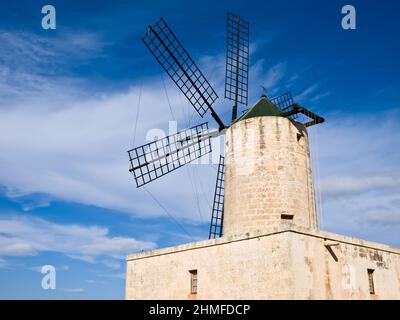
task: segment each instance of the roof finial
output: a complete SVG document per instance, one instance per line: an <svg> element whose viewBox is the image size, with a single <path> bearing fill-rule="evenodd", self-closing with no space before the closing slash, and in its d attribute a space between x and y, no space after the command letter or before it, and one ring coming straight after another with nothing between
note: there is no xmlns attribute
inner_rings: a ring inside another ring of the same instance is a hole
<svg viewBox="0 0 400 320"><path fill-rule="evenodd" d="M261 93L261 97L263 97L267 98L267 89L264 85L260 85L262 94Z"/></svg>

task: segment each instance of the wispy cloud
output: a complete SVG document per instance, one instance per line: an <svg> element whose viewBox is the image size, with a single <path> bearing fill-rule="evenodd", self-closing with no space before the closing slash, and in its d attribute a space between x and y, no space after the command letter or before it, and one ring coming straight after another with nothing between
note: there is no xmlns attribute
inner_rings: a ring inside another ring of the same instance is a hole
<svg viewBox="0 0 400 320"><path fill-rule="evenodd" d="M316 176L316 181L320 188L321 192L323 228L331 231L394 245L400 245L400 241L397 235L400 231L399 224L395 224L399 220L400 168L400 153L396 147L400 138L400 125L396 118L397 109L390 112L380 114L379 122L374 116L364 114L354 117L344 114L337 114L326 115L328 121L319 127L310 129L311 146L313 153L318 159L314 158L314 168L320 167L320 174Z"/></svg>
<svg viewBox="0 0 400 320"><path fill-rule="evenodd" d="M11 88L26 98L26 84L36 84L31 91L36 93L22 102L18 98L8 99L0 105L0 148L4 151L0 156L0 163L3 169L0 173L0 183L23 194L42 193L63 200L113 209L143 216L165 215L144 192L134 189L134 183L127 170L128 166L126 151L131 145L136 114L135 108L140 95L142 108L138 125L136 145L146 142L145 138L151 129L166 127L167 120L171 118L162 80L158 77L149 79L143 83L119 92L98 95L88 98L78 79L59 79L60 82L43 75L33 67L35 60L55 59L54 64L62 64L64 59L70 59L68 50L60 40L50 40L21 33L2 33L12 48L24 47L21 54L30 61L23 69L23 74L13 74L18 80L14 83L9 84ZM150 188L154 193L159 195L163 204L174 209L174 215L197 221L207 219L212 198L212 188L204 188L199 185L207 186L215 180L214 167L194 165L187 167L203 181L188 177L188 170L180 170L154 183ZM199 65L218 91L223 91L225 53L214 56L200 57ZM189 126L188 117L195 112L178 91L166 80L169 99L180 129ZM285 64L281 63L271 67L263 78L263 62L255 62L252 79L269 87L277 86L283 76ZM74 39L74 52L85 51L91 54L94 46L96 53L101 51L101 41L93 34L80 34ZM42 203L23 203L26 211L41 205L50 205L51 199ZM205 218L200 217L198 210L192 210L193 204L197 201L201 190L200 210ZM29 47L38 52L34 59L29 57ZM171 184L180 186L180 188L168 188ZM14 60L6 63L9 69ZM28 75L35 79L24 80ZM220 152L217 147L214 156ZM86 45L82 50L75 50ZM179 196L180 202L174 201Z"/></svg>
<svg viewBox="0 0 400 320"><path fill-rule="evenodd" d="M265 59L260 59L253 62L252 63L249 70L249 103L251 104L259 99L260 96L263 91L262 87L266 88L268 96L276 95L282 87L287 71L287 62L281 62L271 66L267 66L267 63Z"/></svg>
<svg viewBox="0 0 400 320"><path fill-rule="evenodd" d="M80 294L85 293L85 290L82 288L63 288L60 290L67 293Z"/></svg>
<svg viewBox="0 0 400 320"><path fill-rule="evenodd" d="M166 215L142 191L134 189L134 182L127 170L129 166L126 150L132 147L133 130L136 114L135 108L140 95L142 108L138 124L136 145L146 142L146 138L152 129L163 129L167 135L166 124L171 119L162 81L159 77L149 79L143 83L116 93L101 93L89 98L85 94L85 88L79 85L79 80L54 82L53 77L42 76L37 70L28 68L35 62L31 61L23 69L23 74L12 74L19 80L14 83L7 83L14 91L24 97L23 101L14 96L0 103L0 147L2 151L0 158L0 183L7 186L7 190L17 191L17 196L9 195L19 202L22 196L37 193L51 195L46 201L33 203L21 202L25 210L31 210L38 206L49 205L52 197L64 200L113 209L143 216ZM179 195L182 200L178 206L174 205L176 215L198 220L197 213L189 209L195 199L196 195L184 169L168 177L163 178L161 182L155 182L152 191L163 190L162 201L167 206ZM44 39L33 36L32 41L25 34L2 34L15 47L36 47L43 59L48 55L53 56L52 50L47 51L47 47L54 48ZM183 129L189 125L183 110L194 112L191 106L182 103L181 94L174 88L169 97L172 106L177 112L178 129ZM215 174L212 167L198 166L192 171L202 171L201 178L213 181ZM26 83L34 83L34 98L26 92ZM200 58L200 64L209 66L212 57ZM212 61L220 61L218 65L220 69L224 67L222 56ZM173 190L167 186L171 184L179 184L182 188ZM208 204L201 203L203 210L208 210ZM38 79L23 80L28 75ZM42 78L50 83L44 83L36 80ZM65 50L56 45L56 52ZM11 68L13 61L8 61L7 68ZM212 190L205 196L211 199ZM219 154L218 147L214 151ZM8 93L13 91L5 88ZM79 40L77 46L81 45Z"/></svg>
<svg viewBox="0 0 400 320"><path fill-rule="evenodd" d="M387 213L382 211L368 214L366 218L367 222L371 224L374 224L386 226L399 226L400 224L400 208L396 207L395 211Z"/></svg>
<svg viewBox="0 0 400 320"><path fill-rule="evenodd" d="M103 260L100 262L109 268L115 270L117 270L121 268L121 266L120 262L113 260Z"/></svg>
<svg viewBox="0 0 400 320"><path fill-rule="evenodd" d="M85 226L76 224L72 225L64 225L49 222L45 220L37 218L21 218L13 217L6 219L4 218L0 219L0 256L23 256L36 255L42 252L56 252L64 254L69 257L82 260L89 262L93 262L99 257L108 257L116 259L122 259L129 253L141 250L153 249L156 245L155 243L137 240L133 238L121 237L111 237L107 228L95 226ZM111 266L111 261L108 261L108 265Z"/></svg>
<svg viewBox="0 0 400 320"><path fill-rule="evenodd" d="M55 81L35 67L38 58L51 61L58 51L54 70L58 69L58 58L67 57L68 53L62 44L48 43L43 39L33 37L31 43L26 35L2 35L14 48L25 47L21 54L29 61L19 72L11 73L14 61L10 58L0 71L8 81L0 82L0 89L12 96L21 92L28 92L27 83L35 93L35 98L22 101L14 97L0 102L0 166L0 182L9 188L23 194L42 193L64 200L113 209L145 217L166 215L145 193L134 188L134 183L128 173L126 150L132 146L133 131L139 96L141 96L141 110L135 144L139 145L145 142L150 129L167 129L167 121L171 119L162 80L158 77L146 79L142 83L118 92L97 94L92 97L86 95L79 79L55 77L60 81ZM399 128L388 116L384 118L384 124L376 126L376 119L355 120L336 115L327 116L327 125L320 129L322 179L326 179L324 192L327 202L335 196L347 194L362 195L378 186L379 168L399 170L392 160L390 169L387 164L390 159L398 159L392 146L397 144ZM151 189L175 216L193 222L201 221L198 212L193 207L199 195L194 189L187 171L179 170L151 184ZM251 67L251 97L259 97L260 85L266 85L271 95L281 89L283 81L287 79L288 69L287 63L281 62L267 69L265 61L259 59ZM224 55L201 57L199 64L218 92L223 92ZM188 126L187 115L195 112L179 92L166 80L169 99L180 129ZM215 167L196 165L187 167L196 172L203 187L206 201L202 201L202 211L210 214L209 205L212 200L212 186L215 180ZM317 83L308 87L295 98L299 101L309 99L314 103L331 94ZM40 248L23 241L15 242L7 236L3 241L11 251L32 254L39 252ZM87 256L72 251L69 255L90 260L95 256L95 243L90 243ZM29 47L38 52L37 56L30 58ZM97 41L96 36L87 35L88 43ZM73 45L86 46L84 37ZM337 204L327 209L332 216ZM296 76L289 81L298 81ZM87 54L94 54L87 48ZM364 186L370 182L369 189ZM3 56L9 54L3 50ZM377 157L383 154L387 157Z"/></svg>
<svg viewBox="0 0 400 320"><path fill-rule="evenodd" d="M126 150L132 147L133 130L136 114L135 107L139 98L138 90L129 91L86 101L76 101L61 110L52 108L52 101L44 101L38 106L14 104L0 110L0 162L2 169L0 173L0 181L14 190L20 190L26 194L39 192L64 200L113 209L143 215L164 215L160 210L143 191L134 189L134 182L128 171L129 165ZM164 96L162 91L157 91L146 87L142 89L141 100L142 113L138 125L136 145L145 144L148 130L159 128L168 134L165 124L169 118L166 112L169 108L166 101L160 102ZM179 193L181 200L180 210L175 210L177 215L189 215L194 194L185 170L180 170L154 183L151 187L151 191L164 190L163 200L171 203ZM209 178L210 184L216 177L212 166L196 165L195 171L201 171L202 180ZM178 119L179 130L186 127L185 121ZM169 184L180 185L183 189L168 189ZM173 104L180 98L170 95ZM153 117L154 114L164 114L164 117ZM195 212L191 217L196 218Z"/></svg>
<svg viewBox="0 0 400 320"><path fill-rule="evenodd" d="M321 86L320 83L316 83L312 85L311 85L306 88L299 94L294 97L295 101L297 101L302 102L307 100L313 103L317 103L324 98L329 96L333 93L329 90L321 90Z"/></svg>
<svg viewBox="0 0 400 320"><path fill-rule="evenodd" d="M0 48L0 104L11 100L9 99L31 100L41 96L44 92L53 103L60 103L69 96L78 92L73 86L83 86L84 81L71 75L69 71L69 64L76 66L85 63L86 59L102 55L102 48L106 45L98 34L90 32L72 32L68 31L60 33L57 37L44 37L29 32L0 30L0 40L2 44Z"/></svg>
<svg viewBox="0 0 400 320"><path fill-rule="evenodd" d="M321 184L321 190L327 197L350 196L355 194L366 193L366 192L379 190L381 192L389 190L400 190L400 177L399 173L388 173L377 175L379 174L360 176L361 177L353 176L338 176L325 178Z"/></svg>
<svg viewBox="0 0 400 320"><path fill-rule="evenodd" d="M318 89L319 85L318 84L314 84L308 87L299 94L293 98L297 101L301 101L300 102L305 100L306 99L310 97L310 95L314 94L317 89Z"/></svg>
<svg viewBox="0 0 400 320"><path fill-rule="evenodd" d="M321 100L326 97L330 96L333 93L330 91L326 91L322 93L316 95L310 99L310 102L315 103L319 102Z"/></svg>
<svg viewBox="0 0 400 320"><path fill-rule="evenodd" d="M67 271L71 268L67 265L62 265L60 266L54 266L57 272L58 271ZM41 273L42 271L42 267L43 267L41 264L40 266L36 266L28 267L27 269L32 271Z"/></svg>
<svg viewBox="0 0 400 320"><path fill-rule="evenodd" d="M86 279L88 280L83 281L90 284L101 284L103 285L108 283L104 281L100 281L91 279Z"/></svg>
<svg viewBox="0 0 400 320"><path fill-rule="evenodd" d="M62 32L55 37L47 36L40 36L31 32L21 31L11 31L0 29L0 40L2 43L0 50L0 56L2 64L20 70L29 70L44 74L54 73L60 71L59 67L69 61L74 60L91 57L101 54L106 43L102 40L100 35L97 33L81 31L77 32L68 31Z"/></svg>
<svg viewBox="0 0 400 320"><path fill-rule="evenodd" d="M103 278L111 278L118 279L122 280L126 278L126 274L121 272L121 273L102 274L97 275L98 277Z"/></svg>

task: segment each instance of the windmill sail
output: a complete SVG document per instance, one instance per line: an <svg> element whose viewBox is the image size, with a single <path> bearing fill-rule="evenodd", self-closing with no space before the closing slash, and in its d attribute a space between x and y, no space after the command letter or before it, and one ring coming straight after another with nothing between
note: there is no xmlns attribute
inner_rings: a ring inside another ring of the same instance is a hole
<svg viewBox="0 0 400 320"><path fill-rule="evenodd" d="M192 161L201 157L206 154L212 152L210 140L212 134L208 133L208 123L204 123L166 137L146 144L128 151L131 167L129 171L133 173L137 186L140 187L167 174L168 173L175 170Z"/></svg>
<svg viewBox="0 0 400 320"><path fill-rule="evenodd" d="M217 177L215 189L213 206L209 234L209 239L221 237L223 233L223 221L224 199L224 157L220 155L220 161L219 161Z"/></svg>
<svg viewBox="0 0 400 320"><path fill-rule="evenodd" d="M215 112L212 107L218 96L208 81L176 37L165 21L161 18L155 25L149 27L148 31L142 39L145 44L156 59L186 97L201 117L209 110L221 129L225 127L222 121Z"/></svg>
<svg viewBox="0 0 400 320"><path fill-rule="evenodd" d="M325 122L325 119L312 112L296 103L295 103L291 93L289 92L271 99L269 100L280 109L282 110L282 116L286 117L301 123L307 127L321 123ZM302 119L299 118L299 114L303 115Z"/></svg>
<svg viewBox="0 0 400 320"><path fill-rule="evenodd" d="M235 101L232 114L232 122L237 118L237 103L247 105L248 101L248 82L249 60L249 23L238 16L228 12L227 21L227 41L226 60L225 83L225 98Z"/></svg>
<svg viewBox="0 0 400 320"><path fill-rule="evenodd" d="M290 117L292 116L300 113L307 117L306 120L303 120L302 123L305 127L309 127L318 124L325 122L325 119L322 117L299 105L298 104L294 104L293 106L292 104L291 110L283 113L282 116L286 117Z"/></svg>
<svg viewBox="0 0 400 320"><path fill-rule="evenodd" d="M294 100L293 100L291 92L288 92L278 96L271 99L270 100L271 102L284 112L290 111L291 110L293 105L294 105ZM296 119L298 116L297 114L295 114L289 117L292 119Z"/></svg>

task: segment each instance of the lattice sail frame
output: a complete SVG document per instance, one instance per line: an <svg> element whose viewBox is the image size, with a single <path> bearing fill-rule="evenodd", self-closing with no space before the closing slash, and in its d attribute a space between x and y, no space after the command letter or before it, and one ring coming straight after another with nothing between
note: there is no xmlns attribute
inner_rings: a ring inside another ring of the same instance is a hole
<svg viewBox="0 0 400 320"><path fill-rule="evenodd" d="M194 160L199 158L212 151L211 146L210 136L205 135L208 131L208 123L204 123L166 137L135 148L128 151L131 167L130 172L133 173L138 188L171 172Z"/></svg>
<svg viewBox="0 0 400 320"><path fill-rule="evenodd" d="M142 39L145 44L156 59L197 111L202 118L218 97L215 91L184 48L163 19L161 18L155 25L151 26L146 34Z"/></svg>
<svg viewBox="0 0 400 320"><path fill-rule="evenodd" d="M276 97L275 97L269 100L283 112L287 112L291 110L292 110L292 106L294 105L294 101L291 92L288 92ZM298 118L298 114L294 114L289 117L294 120Z"/></svg>
<svg viewBox="0 0 400 320"><path fill-rule="evenodd" d="M222 156L220 156L217 175L214 197L210 226L209 235L209 239L215 238L222 237L223 231L223 224L224 202L224 178L225 162L224 164L225 158Z"/></svg>
<svg viewBox="0 0 400 320"><path fill-rule="evenodd" d="M237 15L228 12L227 19L226 67L225 78L225 98L246 105L248 104L248 83L249 61L249 23L241 18Z"/></svg>
<svg viewBox="0 0 400 320"><path fill-rule="evenodd" d="M325 122L324 118L316 114L294 102L294 101L290 92L284 94L270 99L272 103L282 110L282 116L289 118L303 124L306 127L308 127Z"/></svg>

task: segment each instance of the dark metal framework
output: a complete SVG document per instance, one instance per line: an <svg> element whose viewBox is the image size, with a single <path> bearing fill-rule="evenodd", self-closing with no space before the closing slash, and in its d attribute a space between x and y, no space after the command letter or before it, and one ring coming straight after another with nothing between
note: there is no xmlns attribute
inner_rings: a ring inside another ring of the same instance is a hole
<svg viewBox="0 0 400 320"><path fill-rule="evenodd" d="M145 44L156 59L197 111L201 117L209 110L221 129L225 127L222 121L215 112L212 107L218 96L207 80L184 48L163 19L162 18L153 26L149 26L148 32L142 39Z"/></svg>
<svg viewBox="0 0 400 320"><path fill-rule="evenodd" d="M212 151L211 146L210 137L206 135L208 128L208 123L204 123L188 129L186 129L177 133L133 149L128 151L131 167L129 171L133 173L138 188L142 186L177 169L182 166Z"/></svg>
<svg viewBox="0 0 400 320"><path fill-rule="evenodd" d="M286 112L292 110L292 106L294 105L294 100L293 100L291 92L287 92L287 93L281 95L273 98L270 101L280 109L283 111L281 112ZM292 119L296 119L298 118L298 114L293 114L293 115L289 117Z"/></svg>
<svg viewBox="0 0 400 320"><path fill-rule="evenodd" d="M227 19L227 42L226 61L225 84L225 98L232 100L235 102L234 108L232 116L232 120L236 120L237 110L237 103L247 105L248 101L248 82L249 60L249 23L239 17L240 16L228 12Z"/></svg>
<svg viewBox="0 0 400 320"><path fill-rule="evenodd" d="M219 161L217 177L215 189L213 206L210 226L209 235L209 239L221 237L223 233L223 223L224 201L224 171L225 167L224 162L224 157L220 155L220 159Z"/></svg>
<svg viewBox="0 0 400 320"><path fill-rule="evenodd" d="M304 115L310 119L309 121L303 122L302 123L305 127L309 127L313 125L319 124L325 122L325 119L322 117L297 104L293 104L291 107L291 110L288 111L283 113L282 114L283 117L292 117L292 116L300 113Z"/></svg>
<svg viewBox="0 0 400 320"><path fill-rule="evenodd" d="M317 124L322 123L326 120L298 104L294 103L291 92L288 92L284 94L270 99L272 103L282 110L282 116L295 120L302 123L307 127ZM299 114L306 116L299 119ZM307 121L306 117L312 120Z"/></svg>

